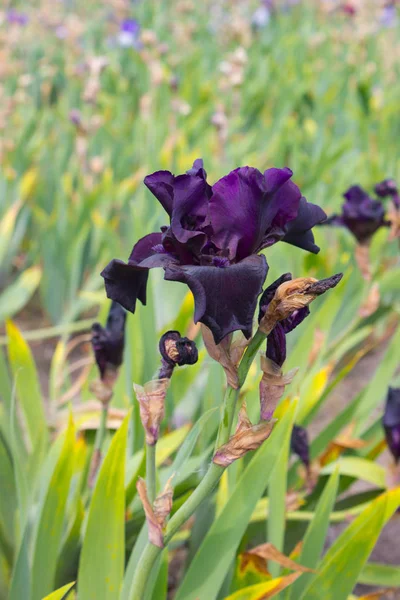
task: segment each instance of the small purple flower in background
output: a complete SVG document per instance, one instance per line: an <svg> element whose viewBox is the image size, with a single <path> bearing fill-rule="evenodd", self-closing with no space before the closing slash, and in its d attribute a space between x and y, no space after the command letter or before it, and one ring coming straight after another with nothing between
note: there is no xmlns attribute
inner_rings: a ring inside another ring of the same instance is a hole
<svg viewBox="0 0 400 600"><path fill-rule="evenodd" d="M387 444L393 456L396 463L398 463L400 456L400 388L395 388L389 387L383 419L383 427L384 427Z"/></svg>
<svg viewBox="0 0 400 600"><path fill-rule="evenodd" d="M140 25L138 21L134 19L126 19L120 23L120 29L117 35L117 41L120 46L125 48L132 47L138 49L140 46L140 42L139 38L140 32Z"/></svg>
<svg viewBox="0 0 400 600"><path fill-rule="evenodd" d="M396 7L395 2L388 2L383 8L380 17L380 23L383 27L387 28L391 28L396 26L398 21L398 16Z"/></svg>
<svg viewBox="0 0 400 600"><path fill-rule="evenodd" d="M248 339L251 335L253 318L258 296L261 292L268 268L265 257L258 252L281 240L314 253L320 251L314 242L312 228L326 219L324 211L318 206L308 203L291 179L292 171L287 168L282 169L270 168L263 173L251 167L240 167L210 186L207 182L202 160L198 159L185 175L175 176L168 171L159 171L145 178L145 183L169 215L170 225L161 228L161 233L152 233L141 239L134 247L127 263L117 260L111 261L102 272L105 282L107 295L132 312L135 312L136 300L146 303L146 290L149 268L164 267L166 280L188 284L195 298L195 322L199 321L209 327L217 344L231 332L241 330Z"/></svg>
<svg viewBox="0 0 400 600"><path fill-rule="evenodd" d="M272 0L263 0L253 14L251 19L251 23L255 29L261 29L267 26L270 21L273 9L274 9L274 4Z"/></svg>
<svg viewBox="0 0 400 600"><path fill-rule="evenodd" d="M371 199L365 190L359 186L351 186L344 195L346 201L342 206L342 214L338 215L334 215L327 219L324 224L329 225L344 226L351 232L360 244L367 243L373 235L379 228L391 224L385 218L385 209L383 205L380 201Z"/></svg>
<svg viewBox="0 0 400 600"><path fill-rule="evenodd" d="M9 23L18 25L20 26L24 26L28 24L29 20L29 18L27 14L18 11L14 9L9 9L6 14L6 18Z"/></svg>
<svg viewBox="0 0 400 600"><path fill-rule="evenodd" d="M98 323L94 323L92 327L92 345L96 361L102 381L107 375L107 370L116 371L122 363L123 359L126 312L117 302L113 301L111 305L105 329Z"/></svg>
<svg viewBox="0 0 400 600"><path fill-rule="evenodd" d="M309 443L307 430L301 426L295 425L293 427L291 439L291 448L292 452L296 454L300 459L308 470L310 466Z"/></svg>

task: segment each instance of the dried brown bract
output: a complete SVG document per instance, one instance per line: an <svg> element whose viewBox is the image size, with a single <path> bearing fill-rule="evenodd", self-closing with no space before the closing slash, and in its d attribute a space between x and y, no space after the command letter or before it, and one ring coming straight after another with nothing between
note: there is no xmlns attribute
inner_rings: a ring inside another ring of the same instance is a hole
<svg viewBox="0 0 400 600"><path fill-rule="evenodd" d="M261 356L261 366L263 373L259 388L260 392L260 416L262 421L269 421L272 417L277 405L283 394L286 386L292 381L298 370L298 368L294 368L284 375L282 371L281 367L265 356Z"/></svg>
<svg viewBox="0 0 400 600"><path fill-rule="evenodd" d="M230 438L228 442L218 449L213 458L214 463L223 467L226 467L236 460L242 457L250 450L255 450L260 447L263 442L268 438L272 431L275 421L263 421L253 426L247 415L246 406L244 402L239 412L238 423L235 434Z"/></svg>
<svg viewBox="0 0 400 600"><path fill-rule="evenodd" d="M164 547L163 531L172 508L173 491L171 483L173 475L168 480L163 490L156 498L152 506L148 498L146 484L142 477L138 479L136 487L143 506L148 526L150 543L162 548Z"/></svg>
<svg viewBox="0 0 400 600"><path fill-rule="evenodd" d="M148 382L143 386L135 384L133 385L140 407L140 415L143 426L145 430L146 443L153 446L158 440L160 425L165 413L165 398L170 381L166 378L163 379L153 380Z"/></svg>

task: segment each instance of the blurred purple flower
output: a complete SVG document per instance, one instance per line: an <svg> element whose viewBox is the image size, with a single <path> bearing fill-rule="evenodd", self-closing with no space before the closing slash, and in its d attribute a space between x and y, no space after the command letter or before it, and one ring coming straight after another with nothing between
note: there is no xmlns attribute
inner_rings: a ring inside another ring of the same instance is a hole
<svg viewBox="0 0 400 600"><path fill-rule="evenodd" d="M130 47L139 48L140 46L140 42L139 38L140 32L140 25L138 21L134 19L126 19L121 22L119 32L117 36L117 41L120 46L126 48Z"/></svg>
<svg viewBox="0 0 400 600"><path fill-rule="evenodd" d="M342 206L342 214L332 216L325 221L324 225L344 226L352 233L359 243L366 243L380 227L391 224L385 220L385 210L383 205L380 201L371 199L365 190L359 186L351 186L344 195L346 201Z"/></svg>
<svg viewBox="0 0 400 600"><path fill-rule="evenodd" d="M265 27L270 21L273 9L274 9L274 2L271 0L265 0L260 3L260 5L253 14L251 19L251 23L255 29L261 29Z"/></svg>
<svg viewBox="0 0 400 600"><path fill-rule="evenodd" d="M400 388L395 388L389 387L383 419L383 427L384 427L387 444L393 456L396 463L399 461L400 457Z"/></svg>
<svg viewBox="0 0 400 600"><path fill-rule="evenodd" d="M267 338L267 345L266 356L281 367L286 359L286 335L295 329L310 313L308 306L294 312L287 318L277 323L272 331ZM289 272L280 277L265 289L260 299L258 321L260 322L273 298L278 287L282 284L292 279L292 276Z"/></svg>
<svg viewBox="0 0 400 600"><path fill-rule="evenodd" d="M27 14L25 13L20 12L14 9L9 9L6 14L6 18L9 23L15 24L21 26L25 26L29 22L29 18Z"/></svg>
<svg viewBox="0 0 400 600"><path fill-rule="evenodd" d="M127 263L117 260L111 261L102 272L105 282L107 295L134 313L137 299L146 304L146 287L149 269L163 266L166 280L177 281L187 284L193 293L195 301L195 322L200 321L210 328L217 344L232 331L241 330L248 339L251 335L253 318L258 296L261 292L268 268L265 257L258 252L282 240L316 254L318 250L311 229L326 218L324 210L307 202L296 185L290 181L292 174L291 169L268 169L264 174L249 166L234 170L211 186L207 182L202 160L198 159L187 173L176 177L168 171L159 171L145 178L145 184L159 201L170 218L170 226L161 228L161 233L152 233L141 239L134 247Z"/></svg>
<svg viewBox="0 0 400 600"><path fill-rule="evenodd" d="M396 182L392 179L387 179L375 185L375 192L379 197L383 198L387 197L391 197L394 204L397 209L400 209L400 196L398 188Z"/></svg>
<svg viewBox="0 0 400 600"><path fill-rule="evenodd" d="M398 19L397 10L395 4L391 2L383 7L380 17L380 22L383 27L388 28L395 27L397 23Z"/></svg>

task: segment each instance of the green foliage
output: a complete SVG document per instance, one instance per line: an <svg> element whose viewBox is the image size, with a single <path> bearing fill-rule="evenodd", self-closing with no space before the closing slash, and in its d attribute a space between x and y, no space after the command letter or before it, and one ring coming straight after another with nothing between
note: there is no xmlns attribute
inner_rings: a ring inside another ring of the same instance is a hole
<svg viewBox="0 0 400 600"><path fill-rule="evenodd" d="M340 208L343 190L357 182L367 189L389 175L400 182L399 129L398 27L381 28L377 8L372 16L362 10L352 21L340 11L325 13L325 3L310 1L273 14L266 28L250 25L258 0L241 3L197 2L137 2L128 9L144 31L141 48L118 45L119 21L129 14L107 1L53 3L51 15L46 4L14 6L30 15L25 28L8 22L5 8L0 16L2 47L0 128L0 538L0 600L136 600L133 580L149 534L136 486L139 477L146 477L143 427L131 383L142 384L154 377L159 365L158 338L165 329L177 329L198 342L200 360L195 366L176 369L167 396L166 413L156 451L157 491L172 477L174 517L207 476L216 438L225 381L221 367L207 356L193 321L193 298L183 287L163 281L163 272L150 273L147 306L128 316L124 360L113 395L97 478L92 486L91 465L100 412L90 387L96 376L86 335L96 316L104 323L108 308L99 271L114 257L127 259L135 240L165 224L165 216L141 181L156 168L182 173L201 155L212 182L241 164L260 168L289 165L303 193L331 214ZM259 600L276 596L283 600L349 600L356 584L400 588L400 568L367 561L381 531L400 504L399 487L391 487L387 458L377 461L385 447L380 415L389 384L398 385L400 296L398 246L384 227L373 239L370 249L371 281L364 281L357 266L354 241L345 230L320 228L315 233L321 253L312 256L280 243L266 250L269 283L283 272L320 278L344 271L342 283L329 295L315 301L306 322L289 335L286 369L300 367L276 411L278 422L270 438L256 452L231 465L185 525L174 533L155 564L144 600L163 600L171 590L177 600ZM313 572L294 571L270 558L251 562L241 571L247 550L267 542ZM311 430L311 470L309 474L289 450L293 422ZM260 371L256 360L241 391L253 422L258 422ZM346 528L327 549L328 531L337 522ZM380 363L370 372L361 361L372 349ZM96 72L96 60L106 57L105 69Z"/></svg>

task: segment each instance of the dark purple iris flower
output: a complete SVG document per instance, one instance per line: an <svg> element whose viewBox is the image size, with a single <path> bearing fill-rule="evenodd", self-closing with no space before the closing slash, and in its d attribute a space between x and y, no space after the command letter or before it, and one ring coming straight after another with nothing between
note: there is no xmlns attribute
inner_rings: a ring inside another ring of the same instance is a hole
<svg viewBox="0 0 400 600"><path fill-rule="evenodd" d="M291 439L291 449L300 459L306 467L308 470L310 466L309 444L308 434L306 429L298 425L294 425L293 427Z"/></svg>
<svg viewBox="0 0 400 600"><path fill-rule="evenodd" d="M92 345L94 352L97 365L102 380L106 372L107 368L116 369L122 364L123 359L126 313L125 309L116 302L114 300L111 305L105 329L98 323L94 323L92 327Z"/></svg>
<svg viewBox="0 0 400 600"><path fill-rule="evenodd" d="M281 367L286 359L286 335L295 329L310 313L308 306L294 312L287 318L277 323L267 338L267 345L266 356ZM268 306L272 300L278 287L282 284L292 279L291 273L286 273L279 278L268 287L263 293L260 299L258 320L260 322L266 311Z"/></svg>
<svg viewBox="0 0 400 600"><path fill-rule="evenodd" d="M14 9L9 9L6 14L7 21L12 24L15 24L21 26L26 26L29 21L29 16L24 13L18 11Z"/></svg>
<svg viewBox="0 0 400 600"><path fill-rule="evenodd" d="M380 201L371 199L365 190L359 186L352 186L344 194L346 201L342 206L342 215L334 215L327 219L324 224L333 225L344 226L352 233L359 243L366 243L378 229L383 226L387 226L391 223L385 220L385 209L383 205Z"/></svg>
<svg viewBox="0 0 400 600"><path fill-rule="evenodd" d="M375 191L378 196L382 198L390 197L398 211L400 208L400 196L396 182L392 179L387 179L375 185Z"/></svg>
<svg viewBox="0 0 400 600"><path fill-rule="evenodd" d="M387 444L393 456L396 463L398 463L400 456L400 388L395 388L389 387L383 419L383 427L384 427Z"/></svg>
<svg viewBox="0 0 400 600"><path fill-rule="evenodd" d="M193 293L195 301L194 322L200 321L210 328L217 344L232 331L241 330L248 339L251 335L253 318L258 296L261 292L268 268L265 257L257 253L281 240L317 254L319 249L314 242L312 227L326 219L324 210L307 202L291 179L292 171L287 168L281 169L271 168L263 173L251 167L244 167L234 170L211 186L207 182L202 160L198 159L185 175L175 176L168 171L159 171L146 177L144 182L169 215L170 225L161 228L161 232L147 235L135 245L127 263L117 260L112 260L103 271L107 294L131 312L135 312L136 300L146 303L146 287L149 269L163 266L166 280L186 283Z"/></svg>

